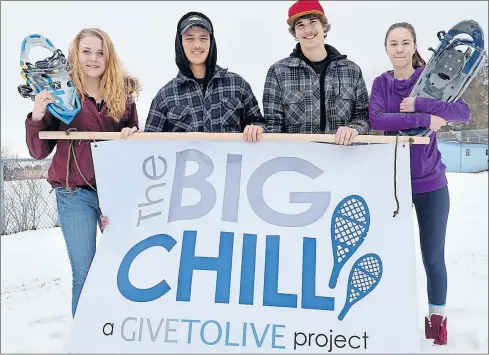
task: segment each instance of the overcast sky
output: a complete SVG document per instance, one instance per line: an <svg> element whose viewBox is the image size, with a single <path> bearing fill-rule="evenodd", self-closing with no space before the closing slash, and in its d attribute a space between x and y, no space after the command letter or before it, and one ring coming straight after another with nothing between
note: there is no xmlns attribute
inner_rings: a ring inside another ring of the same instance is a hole
<svg viewBox="0 0 489 355"><path fill-rule="evenodd" d="M177 74L174 49L176 25L180 17L188 11L200 11L207 15L213 22L218 50L218 64L244 77L250 84L261 106L263 87L266 74L271 64L289 55L296 43L287 30L287 10L294 1L218 1L132 2L128 1L106 2L43 1L27 2L1 2L1 144L21 156L28 157L28 152L25 142L25 117L32 108L33 102L20 96L17 91L17 86L23 83L20 75L19 58L22 40L29 34L38 33L47 37L66 54L69 43L83 27L99 27L109 34L124 65L129 72L140 79L144 87L137 104L141 125L144 126L151 101L159 89ZM487 42L488 24L488 1L451 1L447 2L431 1L416 2L398 1L365 1L359 2L337 1L322 1L322 5L332 27L326 41L359 65L362 69L369 92L374 78L391 68L383 47L385 33L389 26L396 22L410 22L416 30L420 52L427 62L430 57L429 47L438 45L437 32L441 30L447 31L458 22L465 19L473 19L480 23ZM35 56L33 51L32 60L44 59Z"/></svg>

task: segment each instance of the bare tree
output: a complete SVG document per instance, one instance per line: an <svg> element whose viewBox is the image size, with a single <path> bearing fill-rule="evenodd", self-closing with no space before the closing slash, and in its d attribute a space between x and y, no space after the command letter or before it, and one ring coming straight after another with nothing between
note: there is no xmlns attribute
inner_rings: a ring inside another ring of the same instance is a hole
<svg viewBox="0 0 489 355"><path fill-rule="evenodd" d="M6 147L2 145L1 148L1 157L3 158L7 158L11 156L10 152L7 147Z"/></svg>
<svg viewBox="0 0 489 355"><path fill-rule="evenodd" d="M33 160L29 161L20 159L15 155L10 153L8 149L2 146L2 168L3 180L2 189L3 225L2 234L9 234L23 231L55 227L59 226L56 204L54 195L50 193L51 188L45 179L46 172L50 164L50 160L40 161Z"/></svg>
<svg viewBox="0 0 489 355"><path fill-rule="evenodd" d="M489 61L487 57L482 69L478 73L464 93L462 97L470 107L471 113L471 119L468 124L452 123L444 127L441 131L460 130L470 130L488 128L489 124L488 88L489 80L488 81L489 69Z"/></svg>

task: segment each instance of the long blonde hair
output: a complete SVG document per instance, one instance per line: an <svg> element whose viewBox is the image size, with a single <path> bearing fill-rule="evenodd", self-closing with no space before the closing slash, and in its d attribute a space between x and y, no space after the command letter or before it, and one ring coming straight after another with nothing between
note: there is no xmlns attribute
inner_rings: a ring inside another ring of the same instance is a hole
<svg viewBox="0 0 489 355"><path fill-rule="evenodd" d="M68 60L72 67L71 77L82 104L85 98L84 94L86 87L84 80L84 73L79 61L79 47L81 39L87 37L96 37L102 40L105 65L105 71L101 79L100 86L100 93L107 105L108 111L108 115L118 122L120 121L125 110L128 102L133 102L137 99L141 86L139 80L129 75L123 67L117 55L112 41L107 33L97 28L89 28L81 30L70 44L69 49Z"/></svg>

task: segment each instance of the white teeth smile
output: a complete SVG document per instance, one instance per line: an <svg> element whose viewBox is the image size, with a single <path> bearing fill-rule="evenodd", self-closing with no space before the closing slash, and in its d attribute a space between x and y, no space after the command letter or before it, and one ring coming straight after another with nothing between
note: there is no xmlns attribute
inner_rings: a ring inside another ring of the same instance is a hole
<svg viewBox="0 0 489 355"><path fill-rule="evenodd" d="M312 36L303 37L306 39L312 39L316 37L316 33L315 35L310 35Z"/></svg>
<svg viewBox="0 0 489 355"><path fill-rule="evenodd" d="M88 67L93 68L99 68L99 66L91 65L87 65Z"/></svg>

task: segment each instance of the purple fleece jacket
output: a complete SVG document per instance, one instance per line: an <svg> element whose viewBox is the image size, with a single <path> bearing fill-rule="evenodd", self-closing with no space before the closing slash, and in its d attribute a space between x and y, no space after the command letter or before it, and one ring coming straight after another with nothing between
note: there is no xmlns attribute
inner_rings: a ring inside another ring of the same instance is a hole
<svg viewBox="0 0 489 355"><path fill-rule="evenodd" d="M443 102L435 99L416 97L414 113L400 113L400 104L403 99L408 97L415 83L425 67L418 67L411 77L405 80L394 79L392 71L388 71L375 79L372 88L369 109L369 117L372 129L384 131L386 135L395 135L400 130L420 127L429 127L431 119L430 114L436 115L448 121L468 122L471 116L470 108L462 98L455 102ZM434 191L444 187L447 183L445 172L446 167L441 160L441 155L437 146L436 132L430 134L430 145L411 145L411 171L412 193L416 194Z"/></svg>

